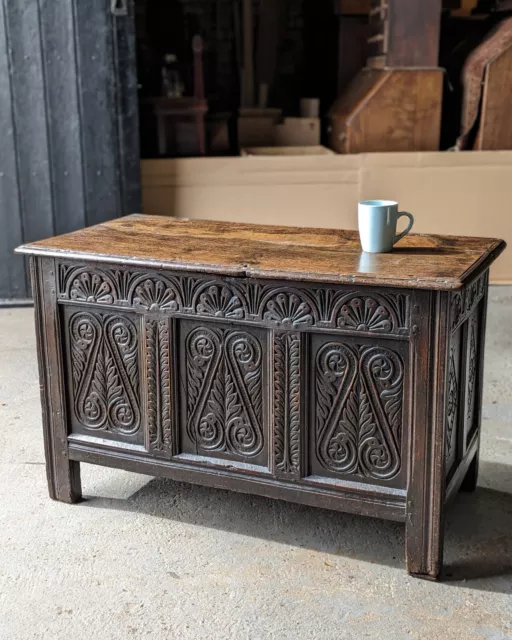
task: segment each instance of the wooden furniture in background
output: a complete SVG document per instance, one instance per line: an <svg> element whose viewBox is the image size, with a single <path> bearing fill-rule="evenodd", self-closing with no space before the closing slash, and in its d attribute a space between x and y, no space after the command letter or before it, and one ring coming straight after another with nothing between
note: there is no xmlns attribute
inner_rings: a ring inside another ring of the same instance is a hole
<svg viewBox="0 0 512 640"><path fill-rule="evenodd" d="M329 125L329 147L339 153L351 153L405 151L437 151L439 146L443 73L441 69L386 69L364 68L331 108L327 116Z"/></svg>
<svg viewBox="0 0 512 640"><path fill-rule="evenodd" d="M441 13L441 0L372 0L370 13L369 54L368 66L399 67L435 67L438 62L438 55Z"/></svg>
<svg viewBox="0 0 512 640"><path fill-rule="evenodd" d="M136 215L19 248L19 252L32 255L32 283L35 301L47 471L51 498L73 503L81 499L80 461L318 506L405 522L407 567L411 574L437 579L442 569L443 525L446 506L460 488L473 490L477 480L488 269L505 244L491 239L408 235L390 254L368 255L361 252L356 232L193 221Z"/></svg>
<svg viewBox="0 0 512 640"><path fill-rule="evenodd" d="M331 155L335 154L332 150L320 145L311 145L309 146L281 146L259 147L250 147L241 149L241 157L254 156L317 156Z"/></svg>
<svg viewBox="0 0 512 640"><path fill-rule="evenodd" d="M437 68L441 11L441 0L372 0L369 16L368 54L367 67L361 70L339 97L329 111L329 147L340 153L352 153L386 151L421 151L438 150L439 146L443 82L441 69Z"/></svg>
<svg viewBox="0 0 512 640"><path fill-rule="evenodd" d="M169 97L165 96L148 98L144 101L153 107L157 122L158 148L159 154L164 156L169 153L173 155L205 155L206 151L205 116L208 110L208 105L204 95L204 74L202 60L204 46L202 38L196 34L193 39L192 45L193 55L193 71L194 93L193 97Z"/></svg>
<svg viewBox="0 0 512 640"><path fill-rule="evenodd" d="M366 18L369 11L369 0L366 6L358 0L354 2L347 2L347 0L335 0L334 5L334 10L338 20L338 36L337 94L341 95L360 70L365 66L368 54L368 22Z"/></svg>
<svg viewBox="0 0 512 640"><path fill-rule="evenodd" d="M462 108L462 116L461 135L457 141L457 148L464 150L470 149L479 150L503 150L512 149L512 128L510 124L510 115L512 100L512 17L505 19L496 25L477 48L470 54L464 66L462 77L464 92Z"/></svg>
<svg viewBox="0 0 512 640"><path fill-rule="evenodd" d="M160 156L170 155L204 155L206 149L204 129L204 119L208 109L206 101L191 97L171 98L163 97L147 98L146 103L152 104L157 121L158 149Z"/></svg>
<svg viewBox="0 0 512 640"><path fill-rule="evenodd" d="M473 150L512 150L512 142L511 110L512 100L512 42L500 55L490 61L486 67L482 100L480 125Z"/></svg>
<svg viewBox="0 0 512 640"><path fill-rule="evenodd" d="M479 0L476 10L479 12L493 12L512 11L512 0Z"/></svg>

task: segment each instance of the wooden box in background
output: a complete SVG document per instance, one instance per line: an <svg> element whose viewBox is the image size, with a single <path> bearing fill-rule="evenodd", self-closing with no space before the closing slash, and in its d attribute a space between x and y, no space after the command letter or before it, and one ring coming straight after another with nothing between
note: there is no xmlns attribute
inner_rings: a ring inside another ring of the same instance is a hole
<svg viewBox="0 0 512 640"><path fill-rule="evenodd" d="M347 90L334 104L328 114L329 128L329 147L339 153L385 152L396 151L434 151L439 149L442 97L443 71L438 68L424 69L409 68L387 69L364 68L352 82Z"/></svg>

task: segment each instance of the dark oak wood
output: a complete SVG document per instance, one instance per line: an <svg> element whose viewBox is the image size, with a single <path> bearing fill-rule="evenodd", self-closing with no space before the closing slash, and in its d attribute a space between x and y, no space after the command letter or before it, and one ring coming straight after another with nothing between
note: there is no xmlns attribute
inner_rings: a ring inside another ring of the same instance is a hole
<svg viewBox="0 0 512 640"><path fill-rule="evenodd" d="M436 67L438 63L438 55L441 19L441 0L372 0L369 15L370 32L368 40L370 51L369 65L373 67L376 61L379 66L399 68L408 67Z"/></svg>
<svg viewBox="0 0 512 640"><path fill-rule="evenodd" d="M389 18L388 47L386 65L392 67L437 67L441 19L441 0L415 0L412 4L410 0L389 0Z"/></svg>
<svg viewBox="0 0 512 640"><path fill-rule="evenodd" d="M442 571L444 507L460 488L471 489L476 482L483 373L483 348L489 265L505 246L500 240L413 235L391 254L376 256L373 264L361 253L355 232L168 220L149 216L134 216L24 247L19 251L32 254L32 281L34 289L49 496L68 503L81 499L79 462L88 462L349 512L405 522L407 568L414 575L437 579ZM411 262L416 265L415 277L409 276ZM358 263L357 276L348 269Z"/></svg>
<svg viewBox="0 0 512 640"><path fill-rule="evenodd" d="M18 249L19 253L157 267L238 276L290 279L300 281L367 284L371 285L446 290L459 288L479 270L487 268L505 247L505 242L496 239L410 234L398 243L392 254L362 254L357 231L270 226L201 220L190 221L157 216L135 214L68 234L22 246Z"/></svg>
<svg viewBox="0 0 512 640"><path fill-rule="evenodd" d="M415 362L412 398L413 408L411 464L407 498L406 543L406 558L408 571L413 574L430 577L439 577L442 565L445 489L444 463L445 459L446 369L449 316L449 298L446 293L430 292L420 297L414 297L415 319L417 330L411 343Z"/></svg>
<svg viewBox="0 0 512 640"><path fill-rule="evenodd" d="M43 432L44 436L47 478L50 497L68 503L78 502L81 498L80 468L76 462L70 460L67 441L68 431L61 348L62 346L56 299L55 261L50 258L37 259L31 258L31 274L34 299L42 412Z"/></svg>

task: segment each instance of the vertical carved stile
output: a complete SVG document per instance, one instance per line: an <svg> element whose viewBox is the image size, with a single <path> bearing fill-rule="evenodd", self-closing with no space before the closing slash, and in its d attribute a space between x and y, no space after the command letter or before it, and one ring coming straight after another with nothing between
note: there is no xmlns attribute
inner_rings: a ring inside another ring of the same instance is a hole
<svg viewBox="0 0 512 640"><path fill-rule="evenodd" d="M275 332L273 342L273 424L274 458L273 470L275 475L290 476L300 478L302 474L301 463L302 454L301 427L301 335L297 333L281 333Z"/></svg>
<svg viewBox="0 0 512 640"><path fill-rule="evenodd" d="M173 320L148 317L144 319L143 361L145 370L146 384L145 412L146 416L145 444L148 451L173 454L173 428L171 394L171 338L170 326Z"/></svg>

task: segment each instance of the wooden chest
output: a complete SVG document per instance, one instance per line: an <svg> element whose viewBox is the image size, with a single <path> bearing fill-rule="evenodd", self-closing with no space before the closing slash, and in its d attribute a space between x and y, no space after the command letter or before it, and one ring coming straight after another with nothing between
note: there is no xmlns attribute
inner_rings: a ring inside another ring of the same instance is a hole
<svg viewBox="0 0 512 640"><path fill-rule="evenodd" d="M473 489L477 476L488 267L505 246L500 240L433 236L406 236L391 254L362 254L355 231L306 229L173 219L136 215L19 248L18 252L32 254L32 278L36 312L48 481L51 497L68 503L81 499L79 462L88 462L318 506L406 522L407 567L411 573L437 578L442 566L443 515L447 501L462 487Z"/></svg>

